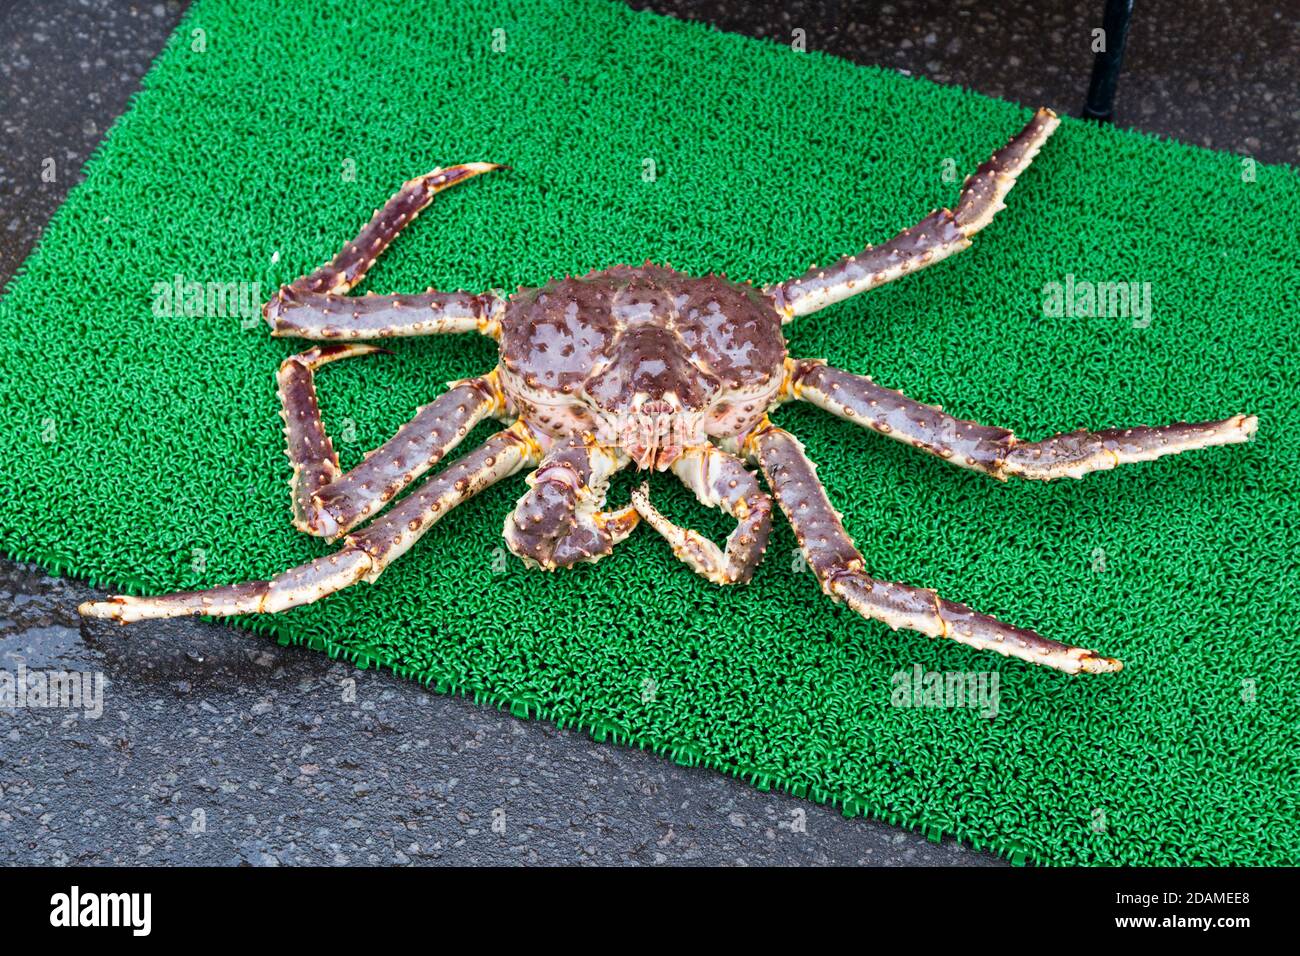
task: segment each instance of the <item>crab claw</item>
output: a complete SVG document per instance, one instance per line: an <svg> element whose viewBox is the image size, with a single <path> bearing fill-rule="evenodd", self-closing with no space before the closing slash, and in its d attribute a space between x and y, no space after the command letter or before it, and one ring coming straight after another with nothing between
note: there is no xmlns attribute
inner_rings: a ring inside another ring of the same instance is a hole
<svg viewBox="0 0 1300 956"><path fill-rule="evenodd" d="M504 535L508 548L527 564L553 570L583 562L594 562L611 553L614 547L628 536L640 521L640 515L630 506L611 512L604 511L609 477L627 463L592 440L571 439L554 447L539 467L527 480L529 489L505 521Z"/></svg>

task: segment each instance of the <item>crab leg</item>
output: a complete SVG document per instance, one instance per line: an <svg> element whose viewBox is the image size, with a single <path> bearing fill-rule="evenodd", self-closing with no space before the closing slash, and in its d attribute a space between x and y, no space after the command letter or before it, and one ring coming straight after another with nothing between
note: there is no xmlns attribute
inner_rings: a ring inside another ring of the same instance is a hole
<svg viewBox="0 0 1300 956"><path fill-rule="evenodd" d="M347 536L342 550L277 575L268 581L256 581L191 592L181 592L152 597L112 596L105 601L84 603L78 608L81 616L112 619L124 623L148 619L195 615L222 616L251 613L274 613L313 602L362 580L373 582L394 561L418 541L444 514L488 487L540 458L535 440L526 428L518 424L498 433L430 479L387 514L362 531Z"/></svg>
<svg viewBox="0 0 1300 956"><path fill-rule="evenodd" d="M494 295L476 295L464 292L445 293L429 290L422 294L369 295L356 297L326 293L300 292L286 285L265 305L264 314L275 337L294 337L318 340L400 337L476 331L495 337L504 303Z"/></svg>
<svg viewBox="0 0 1300 956"><path fill-rule="evenodd" d="M384 351L372 345L336 344L318 347L290 357L281 364L277 377L286 437L286 452L293 467L292 488L294 526L306 533L333 538L362 522L444 457L480 420L505 414L505 399L494 372L458 383L432 403L421 407L414 418L352 470L342 475L337 453L324 429L314 381L315 369L338 359Z"/></svg>
<svg viewBox="0 0 1300 956"><path fill-rule="evenodd" d="M603 512L610 477L631 462L619 449L603 447L590 438L573 438L555 445L527 480L529 489L505 521L504 536L510 550L527 564L553 570L583 562L593 563L608 554L631 533L641 518L630 505L616 512Z"/></svg>
<svg viewBox="0 0 1300 956"><path fill-rule="evenodd" d="M281 416L285 423L286 453L293 468L290 484L292 492L293 525L308 534L322 534L324 525L314 498L317 493L341 474L339 459L322 421L314 380L315 370L332 361L382 351L374 346L356 345L333 345L312 349L285 359L277 371L277 389L281 402Z"/></svg>
<svg viewBox="0 0 1300 956"><path fill-rule="evenodd" d="M478 175L502 167L488 163L470 163L437 170L408 181L331 261L279 290L264 306L263 313L275 335L322 339L402 336L478 330L495 336L497 329L497 316L504 303L495 295L473 295L465 292L443 293L430 290L421 295L346 297L406 225L415 220L438 192Z"/></svg>
<svg viewBox="0 0 1300 956"><path fill-rule="evenodd" d="M770 424L763 424L745 440L746 451L757 458L777 500L791 524L804 555L826 594L847 604L862 616L887 623L892 629L905 628L931 636L948 638L978 649L989 650L1070 673L1119 671L1122 663L1087 649L1065 645L974 611L964 605L943 599L931 590L875 580L865 573L863 558L845 530L801 444L789 433Z"/></svg>
<svg viewBox="0 0 1300 956"><path fill-rule="evenodd" d="M882 388L867 377L855 375L815 361L789 362L788 396L815 404L841 417L910 444L962 467L982 471L1002 480L1012 476L1043 480L1066 477L1081 478L1084 474L1191 450L1249 441L1258 424L1255 416L1239 415L1218 421L1111 429L1094 432L1082 430L1025 443L1008 430L961 420L892 390Z"/></svg>
<svg viewBox="0 0 1300 956"><path fill-rule="evenodd" d="M1040 108L1025 127L965 181L955 210L936 210L918 224L885 243L821 268L815 266L799 277L765 288L787 321L805 315L938 262L970 245L972 236L987 225L1004 206L1004 198L1060 122L1054 111Z"/></svg>
<svg viewBox="0 0 1300 956"><path fill-rule="evenodd" d="M671 522L649 502L648 487L644 484L632 494L633 505L644 519L670 543L676 556L705 578L717 584L747 583L765 552L771 525L771 500L741 460L712 445L705 445L689 449L673 463L672 470L705 507L718 507L737 520L737 526L727 539L725 551L693 530L683 528Z"/></svg>

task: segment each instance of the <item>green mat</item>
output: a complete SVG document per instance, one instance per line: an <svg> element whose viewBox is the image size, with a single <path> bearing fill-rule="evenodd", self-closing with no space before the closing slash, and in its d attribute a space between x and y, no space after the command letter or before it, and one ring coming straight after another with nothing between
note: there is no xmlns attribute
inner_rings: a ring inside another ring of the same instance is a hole
<svg viewBox="0 0 1300 956"><path fill-rule="evenodd" d="M1260 414L1258 441L1063 482L997 484L805 407L782 409L777 420L803 438L874 575L922 585L1053 637L1102 649L1128 665L1117 677L1074 678L866 622L820 595L810 573L792 573L794 539L783 519L752 586L717 589L678 563L660 538L641 530L602 563L548 576L504 557L499 530L523 483L509 480L450 516L380 580L287 615L239 623L494 704L842 807L1031 862L1278 865L1297 861L1299 524L1295 493L1300 446L1296 242L1300 189L1295 172L1067 119L973 249L915 276L791 325L792 353L825 358L962 415L1037 438L1065 429ZM159 282L259 283L261 296L326 260L403 180L441 164L487 159L514 167L445 193L380 262L361 291L508 288L621 262L653 261L769 282L887 237L955 198L964 175L1029 118L1024 107L597 2L331 4L293 0L200 0L0 304L0 549L51 568L140 593L262 577L330 550L293 530L273 371L299 345L210 302L200 315L159 315ZM341 362L320 373L322 404L346 468L452 380L493 366L494 343L470 335L399 343L395 355ZM1000 710L890 706L895 673L998 671ZM1068 281L1150 283L1151 319L1044 313L1044 286ZM720 537L729 527L660 475L653 494L670 515ZM610 501L622 505L634 476L623 476Z"/></svg>

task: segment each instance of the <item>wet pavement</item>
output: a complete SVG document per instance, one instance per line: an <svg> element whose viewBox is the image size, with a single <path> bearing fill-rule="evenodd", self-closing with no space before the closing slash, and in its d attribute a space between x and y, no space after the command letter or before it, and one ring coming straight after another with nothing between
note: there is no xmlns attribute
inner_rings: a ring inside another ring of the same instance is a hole
<svg viewBox="0 0 1300 956"><path fill-rule="evenodd" d="M71 709L24 709L0 718L0 862L37 864L405 864L409 863L822 864L992 863L952 842L935 845L917 836L786 796L767 794L711 771L682 768L651 753L595 743L585 736L450 697L440 697L384 672L362 671L305 650L282 647L240 631L188 621L149 623L126 629L111 625L82 626L74 607L96 592L77 583L48 576L33 566L0 561L0 670L58 670L103 675L102 716Z"/></svg>
<svg viewBox="0 0 1300 956"><path fill-rule="evenodd" d="M712 771L682 768L665 759L434 693L384 672L364 671L224 626L188 620L120 627L80 622L74 607L100 591L0 558L0 672L55 669L101 675L105 684L98 718L70 709L0 710L0 863L161 864L571 863L640 864L1000 864L996 858L779 794L768 794ZM183 11L180 3L138 4L96 0L0 3L0 283L8 282ZM1070 108L1082 100L1091 54L1078 52L1076 4L1035 0L1008 25L989 21L985 3L900 3L874 6L869 17L830 13L831 5L654 1L660 11L714 20L727 29L780 38L805 21L811 47L888 65L1031 103ZM1238 10L1229 32L1214 43L1205 13L1185 14L1186 29L1150 26L1179 13L1170 0L1140 4L1148 32L1134 31L1118 120L1220 148L1251 151L1262 161L1296 161L1300 146L1295 21ZM42 162L55 159L57 180L42 181Z"/></svg>

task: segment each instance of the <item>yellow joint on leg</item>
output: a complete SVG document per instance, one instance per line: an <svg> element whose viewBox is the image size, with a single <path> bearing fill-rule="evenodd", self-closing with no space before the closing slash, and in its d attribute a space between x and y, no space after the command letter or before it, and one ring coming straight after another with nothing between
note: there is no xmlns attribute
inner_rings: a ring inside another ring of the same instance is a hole
<svg viewBox="0 0 1300 956"><path fill-rule="evenodd" d="M784 374L776 397L777 401L782 403L794 400L800 400L802 396L802 388L797 384L796 378L800 363L787 357L784 361Z"/></svg>
<svg viewBox="0 0 1300 956"><path fill-rule="evenodd" d="M608 530L610 525L618 526L625 522L632 522L626 532L630 533L639 523L641 519L640 513L630 504L616 511L604 512L598 511L592 514L592 520L598 529L603 531Z"/></svg>
<svg viewBox="0 0 1300 956"><path fill-rule="evenodd" d="M502 324L501 320L506 308L504 293L499 293L495 290L488 294L492 297L492 304L487 314L479 317L477 321L477 331L495 340L499 340L502 332Z"/></svg>
<svg viewBox="0 0 1300 956"><path fill-rule="evenodd" d="M544 455L543 449L531 431L522 419L518 419L505 430L504 434L514 439L524 448L527 461L534 464L540 462Z"/></svg>
<svg viewBox="0 0 1300 956"><path fill-rule="evenodd" d="M760 422L742 439L739 450L742 458L758 458L758 451L757 440L765 433L774 427L768 416L764 415Z"/></svg>
<svg viewBox="0 0 1300 956"><path fill-rule="evenodd" d="M505 415L508 400L500 382L498 370L495 368L484 375L460 379L446 383L449 390L466 385L485 386L484 390L493 402L487 413L489 417L499 418Z"/></svg>

